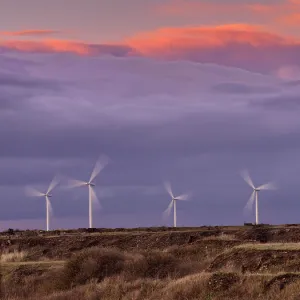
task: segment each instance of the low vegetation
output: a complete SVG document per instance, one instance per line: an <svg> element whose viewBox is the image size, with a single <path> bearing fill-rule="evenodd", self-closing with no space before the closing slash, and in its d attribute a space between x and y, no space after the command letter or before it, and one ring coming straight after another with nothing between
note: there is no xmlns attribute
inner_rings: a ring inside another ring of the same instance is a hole
<svg viewBox="0 0 300 300"><path fill-rule="evenodd" d="M0 239L1 246L1 287L0 291L1 299L12 300L30 299L35 300L124 300L271 300L300 300L300 243L300 227L295 226L299 234L290 235L291 227L273 230L272 227L266 228L243 228L210 228L198 230L154 231L135 232L125 231L119 232L74 234L62 237L58 234L43 236L28 235Z"/></svg>
<svg viewBox="0 0 300 300"><path fill-rule="evenodd" d="M242 244L235 247L236 248L245 249L264 250L285 250L290 251L294 250L296 251L300 251L300 242L298 243L263 243L265 244L250 243Z"/></svg>
<svg viewBox="0 0 300 300"><path fill-rule="evenodd" d="M0 256L0 261L1 263L14 262L21 262L25 260L27 255L28 254L24 251L19 251L15 250L11 252L6 251L2 252Z"/></svg>

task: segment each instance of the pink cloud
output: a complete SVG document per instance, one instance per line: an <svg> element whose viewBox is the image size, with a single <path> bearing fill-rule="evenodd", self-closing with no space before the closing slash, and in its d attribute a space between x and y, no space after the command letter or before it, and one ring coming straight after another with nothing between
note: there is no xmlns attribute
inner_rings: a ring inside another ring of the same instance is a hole
<svg viewBox="0 0 300 300"><path fill-rule="evenodd" d="M300 0L283 0L282 2L272 3L258 3L258 2L250 4L244 3L243 2L237 3L234 1L224 1L217 4L213 2L202 2L195 0L171 0L166 3L158 4L155 9L155 12L162 15L183 16L187 15L204 14L208 14L215 15L219 14L223 15L224 13L231 14L245 12L243 13L264 14L273 14L274 18L278 13L282 13L285 11L291 11L297 9L297 4L299 6Z"/></svg>
<svg viewBox="0 0 300 300"><path fill-rule="evenodd" d="M292 4L299 5L300 4L300 0L288 0L288 2L290 2Z"/></svg>
<svg viewBox="0 0 300 300"><path fill-rule="evenodd" d="M251 7L252 11L259 15L263 16L264 18L268 18L270 25L279 24L285 27L295 26L299 25L300 5L300 0L288 0L281 3L267 4L253 4L248 6Z"/></svg>
<svg viewBox="0 0 300 300"><path fill-rule="evenodd" d="M9 36L40 36L51 35L60 33L60 31L56 30L24 30L20 31L16 31L0 32L0 35Z"/></svg>
<svg viewBox="0 0 300 300"><path fill-rule="evenodd" d="M273 45L294 44L300 42L294 39L280 36L276 34L265 31L264 27L244 24L231 24L227 25L208 27L203 26L195 27L162 28L150 32L140 33L126 41L130 45L134 47L143 53L148 54L167 52L178 49L185 49L190 47L207 49L213 47L221 47L231 43L240 44L246 44L256 47Z"/></svg>
<svg viewBox="0 0 300 300"><path fill-rule="evenodd" d="M299 26L300 24L300 12L298 13L294 13L282 16L283 17L278 18L278 21L283 24L285 25L294 26Z"/></svg>
<svg viewBox="0 0 300 300"><path fill-rule="evenodd" d="M150 32L141 33L125 41L139 53L145 56L178 59L190 59L198 61L207 61L211 62L218 61L225 57L230 58L231 63L242 60L250 62L253 59L265 59L262 57L253 57L254 53L260 53L261 56L274 56L274 53L268 53L271 48L275 51L277 49L300 48L300 41L293 38L284 37L264 30L262 27L243 24L232 24L213 27L196 27L174 28L163 28Z"/></svg>
<svg viewBox="0 0 300 300"><path fill-rule="evenodd" d="M273 71L285 65L299 64L300 40L295 38L280 35L269 31L265 27L245 24L227 24L229 25L214 26L210 27L204 26L170 28L162 28L148 32L142 32L122 41L117 44L89 44L78 41L73 41L53 39L24 41L25 40L0 40L0 48L10 51L33 52L37 52L46 53L51 52L66 53L74 53L80 55L95 55L108 54L116 56L140 56L170 60L185 60L214 63L233 66L247 69L265 71Z"/></svg>
<svg viewBox="0 0 300 300"><path fill-rule="evenodd" d="M205 27L201 26L195 27L167 28L163 28L150 32L141 33L125 41L139 53L144 56L171 59L179 59L222 64L254 70L268 71L275 70L282 65L299 64L300 62L298 54L300 50L300 39L280 35L268 31L263 27L244 24L233 24L211 27Z"/></svg>
<svg viewBox="0 0 300 300"><path fill-rule="evenodd" d="M130 55L130 51L131 49L124 45L116 45L94 44L89 44L78 41L73 41L53 39L49 39L47 40L32 41L16 40L10 40L0 41L0 48L8 50L12 50L24 52L34 52L47 53L51 52L66 53L74 53L80 55L89 55L108 54L112 54L117 56Z"/></svg>
<svg viewBox="0 0 300 300"><path fill-rule="evenodd" d="M87 44L79 42L75 42L62 40L54 40L32 41L8 40L10 41L4 41L0 42L0 46L9 49L21 51L26 52L72 52L78 54L84 55L91 54L91 47Z"/></svg>
<svg viewBox="0 0 300 300"><path fill-rule="evenodd" d="M155 11L157 14L164 15L180 16L187 15L191 15L205 13L214 14L235 12L239 11L243 9L247 9L247 6L245 4L223 3L216 4L207 2L205 3L197 1L189 0L191 1L179 0L171 1L167 3L160 4L155 7Z"/></svg>
<svg viewBox="0 0 300 300"><path fill-rule="evenodd" d="M228 15L228 19L232 19L236 14L240 14L242 13L254 16L261 19L264 23L267 23L271 26L278 25L290 27L299 25L300 5L300 0L282 0L281 2L267 3L258 3L247 4L242 2L238 3L235 3L231 1L224 1L217 4L212 2L202 2L195 0L173 0L166 3L163 3L156 6L155 11L158 15L169 16L199 16L203 15L220 16Z"/></svg>

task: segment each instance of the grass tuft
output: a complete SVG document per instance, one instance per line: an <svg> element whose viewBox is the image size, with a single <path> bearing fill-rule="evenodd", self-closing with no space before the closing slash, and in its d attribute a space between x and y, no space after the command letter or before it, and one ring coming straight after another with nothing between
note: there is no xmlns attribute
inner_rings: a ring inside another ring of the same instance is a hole
<svg viewBox="0 0 300 300"><path fill-rule="evenodd" d="M5 252L1 253L0 257L0 261L1 263L16 262L21 262L25 260L27 256L27 252L23 251L19 251L15 250L11 252Z"/></svg>

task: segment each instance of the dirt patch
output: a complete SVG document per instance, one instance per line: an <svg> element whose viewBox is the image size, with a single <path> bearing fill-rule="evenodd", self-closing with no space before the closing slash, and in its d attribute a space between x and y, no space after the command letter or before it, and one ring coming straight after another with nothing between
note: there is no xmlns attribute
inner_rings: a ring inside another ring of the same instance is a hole
<svg viewBox="0 0 300 300"><path fill-rule="evenodd" d="M240 278L238 274L236 273L224 273L220 272L212 275L209 279L207 284L210 291L215 292L223 292L229 290L233 285L238 283L240 282Z"/></svg>

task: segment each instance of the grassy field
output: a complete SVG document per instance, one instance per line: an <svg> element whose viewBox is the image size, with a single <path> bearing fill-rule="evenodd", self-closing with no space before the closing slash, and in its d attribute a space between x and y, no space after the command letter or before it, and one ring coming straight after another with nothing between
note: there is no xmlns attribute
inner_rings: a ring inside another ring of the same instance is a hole
<svg viewBox="0 0 300 300"><path fill-rule="evenodd" d="M300 251L300 242L298 243L267 243L263 244L251 243L242 244L235 247L235 248L244 249L264 250L285 250L290 251L294 250L296 251Z"/></svg>
<svg viewBox="0 0 300 300"><path fill-rule="evenodd" d="M171 229L165 228L156 228L128 230L107 230L92 232L83 230L68 232L9 232L0 234L1 299L12 300L30 299L35 300L94 300L98 299L105 300L190 300L228 300L300 300L300 225L286 226L277 226L211 227Z"/></svg>

